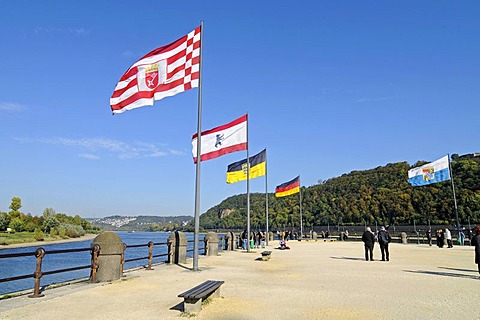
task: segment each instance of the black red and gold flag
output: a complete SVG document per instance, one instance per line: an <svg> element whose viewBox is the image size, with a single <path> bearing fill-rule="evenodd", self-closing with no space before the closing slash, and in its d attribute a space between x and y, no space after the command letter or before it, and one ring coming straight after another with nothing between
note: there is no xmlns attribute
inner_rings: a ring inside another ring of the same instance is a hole
<svg viewBox="0 0 480 320"><path fill-rule="evenodd" d="M298 176L292 180L282 184L276 187L275 192L275 196L278 197L282 197L294 194L300 192L300 176Z"/></svg>

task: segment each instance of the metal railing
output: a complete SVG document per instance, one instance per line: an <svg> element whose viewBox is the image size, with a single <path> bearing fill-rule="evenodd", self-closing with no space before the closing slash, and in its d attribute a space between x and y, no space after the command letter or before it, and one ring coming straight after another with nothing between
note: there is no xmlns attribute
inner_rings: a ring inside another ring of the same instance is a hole
<svg viewBox="0 0 480 320"><path fill-rule="evenodd" d="M88 248L69 249L61 250L53 250L47 251L42 247L37 248L34 252L4 254L0 254L0 260L9 258L13 258L29 256L36 256L36 268L33 274L26 274L12 277L0 278L0 283L32 278L34 278L34 283L33 294L28 297L39 297L43 296L40 291L40 281L42 276L62 273L74 271L91 268L91 275L93 280L96 273L96 268L98 268L97 258L100 248L98 245ZM87 265L78 266L42 272L42 264L43 258L47 255L62 254L69 253L84 252L86 251L90 251L92 256L91 264Z"/></svg>
<svg viewBox="0 0 480 320"><path fill-rule="evenodd" d="M4 278L0 278L0 283L8 282L32 278L34 279L33 294L28 296L33 298L42 296L40 283L43 276L63 273L81 270L84 269L90 269L90 273L89 282L96 282L96 275L98 267L98 256L101 249L98 244L92 244L92 246L88 248L84 248L57 250L46 250L42 247L37 248L35 251L31 252L20 253L0 254L0 260L31 256L35 256L36 260L36 268L32 275L32 273L9 277ZM166 242L161 242L155 243L151 241L146 244L134 245L129 246L124 243L121 258L121 272L123 275L124 269L124 264L128 262L147 260L147 264L143 267L147 270L153 270L153 259L161 257L168 256L168 252L159 254L153 254L153 250L154 246L168 245ZM42 270L42 266L43 258L48 255L77 253L87 251L91 252L91 262L87 265L83 265L60 269L45 271ZM148 247L148 255L144 256L125 259L125 250L131 248L139 248L141 247Z"/></svg>
<svg viewBox="0 0 480 320"><path fill-rule="evenodd" d="M40 283L43 276L64 273L86 269L90 269L90 276L88 281L92 283L96 282L96 277L98 266L98 259L101 249L98 244L93 244L88 248L83 248L56 250L46 250L42 247L37 248L34 252L0 254L0 261L3 259L11 259L21 257L34 256L36 259L36 267L33 273L26 274L4 278L0 278L0 283L8 282L32 278L34 279L33 294L28 296L34 298L43 296ZM147 264L143 266L146 270L153 270L153 259L163 257L169 257L168 248L165 253L154 254L154 246L168 246L168 242L156 242L150 241L146 244L130 245L123 244L123 248L121 256L121 274L123 274L125 263L146 260ZM65 254L78 253L81 252L91 252L91 258L90 264L81 265L72 267L46 271L42 270L42 266L43 258L48 255ZM125 253L126 249L141 248L148 247L148 255L141 256L125 259ZM199 252L206 254L206 247L203 240L199 240ZM219 237L219 251L223 251L223 238ZM194 251L193 246L194 240L188 240L187 242L193 248L186 251L190 253Z"/></svg>

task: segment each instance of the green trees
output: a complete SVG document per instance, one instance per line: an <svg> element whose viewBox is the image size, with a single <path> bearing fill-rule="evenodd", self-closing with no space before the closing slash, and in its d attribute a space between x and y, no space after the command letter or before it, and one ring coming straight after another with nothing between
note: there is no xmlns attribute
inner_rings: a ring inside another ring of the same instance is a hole
<svg viewBox="0 0 480 320"><path fill-rule="evenodd" d="M45 233L51 236L55 236L59 235L66 238L71 237L76 237L84 235L87 231L91 232L98 231L98 228L93 228L90 223L77 215L73 217L62 213L56 213L54 209L50 208L45 209L41 217L20 213L21 206L21 199L18 197L13 197L10 206L11 211L8 214L4 212L0 212L0 231L6 231L8 227L14 232L20 232L24 231L31 232L35 232L35 238L45 238Z"/></svg>
<svg viewBox="0 0 480 320"><path fill-rule="evenodd" d="M408 169L424 164L426 162L418 162L411 166L405 161L362 171L354 171L309 187L302 187L302 210L304 228L311 225L364 224L413 224L413 220L418 224L455 224L453 195L450 181L419 187L413 187L407 183ZM452 169L456 191L460 224L475 223L480 222L480 158L472 155L460 156L456 155L452 164ZM243 229L246 225L246 194L230 197L208 211L200 217L200 225L205 228L232 228ZM299 197L295 195L277 199L270 193L269 198L269 225L273 228L293 227L299 229ZM251 194L251 228L265 228L265 194ZM229 211L228 215L222 214Z"/></svg>

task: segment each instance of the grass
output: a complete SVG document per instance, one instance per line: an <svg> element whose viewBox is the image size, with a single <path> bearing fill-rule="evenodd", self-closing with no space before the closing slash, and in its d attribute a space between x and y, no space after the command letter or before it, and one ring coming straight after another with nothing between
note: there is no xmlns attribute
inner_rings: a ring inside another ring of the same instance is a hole
<svg viewBox="0 0 480 320"><path fill-rule="evenodd" d="M48 241L60 239L57 237L51 237L47 236L44 241L37 241L34 237L34 232L20 232L12 233L0 232L0 245L20 244L23 243L37 243L35 242L41 243L45 241Z"/></svg>

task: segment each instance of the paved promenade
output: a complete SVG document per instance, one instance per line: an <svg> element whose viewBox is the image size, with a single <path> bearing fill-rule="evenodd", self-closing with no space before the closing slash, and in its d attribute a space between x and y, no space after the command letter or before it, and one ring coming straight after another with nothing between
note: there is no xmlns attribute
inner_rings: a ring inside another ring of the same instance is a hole
<svg viewBox="0 0 480 320"><path fill-rule="evenodd" d="M276 250L277 241L271 242L272 258L268 261L258 261L262 248L250 253L240 251L224 252L214 257L199 257L199 271L191 272L192 260L183 266L173 265L158 265L153 271L141 270L126 273L125 277L118 281L101 284L78 284L45 291L45 297L32 299L25 296L0 301L0 319L179 319L189 316L181 312L182 300L177 295L206 280L224 280L220 298L215 298L196 315L194 319L230 319L234 320L263 319L480 319L479 292L480 280L474 260L473 247L438 248L434 246L409 244L391 244L391 262L378 261L368 262L363 260L363 245L359 242L309 242L288 241L291 250ZM377 260L381 256L377 245L374 253Z"/></svg>

